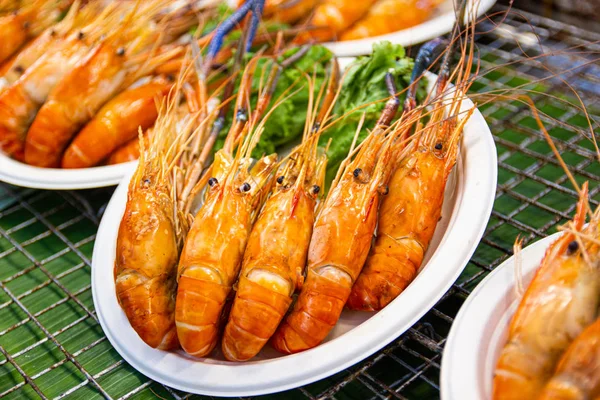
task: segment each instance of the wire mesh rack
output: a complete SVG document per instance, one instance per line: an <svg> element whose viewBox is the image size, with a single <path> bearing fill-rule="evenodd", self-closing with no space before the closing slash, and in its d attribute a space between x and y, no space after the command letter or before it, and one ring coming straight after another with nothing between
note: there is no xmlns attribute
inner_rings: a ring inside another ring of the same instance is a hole
<svg viewBox="0 0 600 400"><path fill-rule="evenodd" d="M141 375L121 359L103 334L94 311L90 286L91 255L98 223L113 190L109 188L74 192L38 191L0 184L0 397L8 399L37 398L186 398L191 396L163 386ZM515 238L520 235L529 243L552 233L572 214L577 195L538 129L528 107L518 102L505 101L484 105L480 108L494 132L499 158L498 188L493 212L483 239L462 275L435 307L407 332L381 351L349 369L311 385L263 398L308 399L434 399L439 397L439 371L443 347L454 317L471 290L492 270L510 256ZM475 92L483 92L499 88L524 86L556 97L532 93L535 103L544 114L544 122L578 181L590 181L592 203L597 205L600 198L600 171L584 115L567 102L577 103L566 81L576 90L587 105L596 130L600 119L600 64L590 62L600 49L600 35L513 9L499 27L490 21L481 23L477 40L482 70L488 71L472 85ZM551 71L571 69L578 68L560 79L538 80L550 76ZM556 55L541 62L534 56L556 50ZM524 54L533 58L528 61L505 66ZM569 56L559 50L579 45ZM498 5L494 11L506 10ZM505 17L497 15L495 22Z"/></svg>

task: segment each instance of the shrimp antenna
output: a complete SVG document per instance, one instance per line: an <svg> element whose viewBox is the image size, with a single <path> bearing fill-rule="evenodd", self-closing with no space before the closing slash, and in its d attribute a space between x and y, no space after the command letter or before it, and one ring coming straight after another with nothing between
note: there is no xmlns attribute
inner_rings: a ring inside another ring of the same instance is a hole
<svg viewBox="0 0 600 400"><path fill-rule="evenodd" d="M445 53L441 64L440 69L438 85L438 90L443 90L446 86L447 81L450 73L450 68L449 66L450 60L453 55L455 46L458 39L461 33L461 28L464 22L468 0L461 0L456 18L455 24L450 42L448 48Z"/></svg>

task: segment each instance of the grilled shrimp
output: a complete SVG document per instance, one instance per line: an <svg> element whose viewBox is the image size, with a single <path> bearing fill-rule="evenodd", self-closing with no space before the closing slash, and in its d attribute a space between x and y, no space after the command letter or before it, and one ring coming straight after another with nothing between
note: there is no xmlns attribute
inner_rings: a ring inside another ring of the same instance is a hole
<svg viewBox="0 0 600 400"><path fill-rule="evenodd" d="M322 120L327 118L330 107L334 100L338 78L338 70L336 62L333 67L329 85L321 109L326 111L313 120L308 117L303 143L291 153L291 157L283 167L274 187L250 234L244 255L242 267L237 287L236 295L222 339L222 349L226 359L238 361L248 360L257 354L273 334L289 307L295 289L301 286L314 219L315 208L318 194L323 186L327 161L326 154L317 154L318 135L319 130L311 135L312 127L322 126Z"/></svg>
<svg viewBox="0 0 600 400"><path fill-rule="evenodd" d="M0 68L0 75L4 84L9 85L17 81L30 66L47 52L54 46L59 45L60 41L64 40L66 36L75 30L85 26L92 22L95 17L103 10L101 3L97 1L91 2L80 8L80 0L75 0L67 15L58 23L48 28L41 34L32 40L9 60L4 63Z"/></svg>
<svg viewBox="0 0 600 400"><path fill-rule="evenodd" d="M595 213L591 222L584 228L585 216L588 209L586 183L581 192L576 214L570 226L570 231L566 232L549 247L509 326L508 339L501 352L494 375L493 392L493 399L530 399L537 398L554 372L561 355L581 332L596 319L600 296L599 250L597 245L599 212Z"/></svg>
<svg viewBox="0 0 600 400"><path fill-rule="evenodd" d="M177 264L183 237L181 216L175 212L174 185L171 174L165 169L172 161L168 156L174 152L169 151L177 135L172 116L167 110L157 121L156 133L147 152L143 151L135 174L131 180L126 207L120 226L117 239L117 252L115 268L115 278L117 297L132 326L144 342L153 348L170 349L178 347L177 337L174 320Z"/></svg>
<svg viewBox="0 0 600 400"><path fill-rule="evenodd" d="M313 229L308 254L307 276L299 296L292 311L278 329L272 339L272 344L279 352L294 353L314 347L322 342L336 323L347 300L352 286L362 268L371 244L371 240L377 221L377 211L381 194L385 194L385 189L391 170L393 130L389 136L385 134L398 109L399 103L392 84L394 78L388 73L387 80L392 96L388 102L375 128L366 138L354 159L348 158L337 183L333 185L316 219Z"/></svg>
<svg viewBox="0 0 600 400"><path fill-rule="evenodd" d="M347 30L342 33L340 39L343 40L353 40L386 34L414 26L426 20L441 2L440 0L378 0L369 10L366 15Z"/></svg>
<svg viewBox="0 0 600 400"><path fill-rule="evenodd" d="M120 146L136 137L139 127L145 130L154 124L157 114L156 99L167 94L173 84L167 80L159 78L137 87L126 90L115 97L100 109L96 115L77 135L66 150L61 163L63 168L84 168L96 165L104 159Z"/></svg>
<svg viewBox="0 0 600 400"><path fill-rule="evenodd" d="M325 41L334 39L341 33L365 15L369 10L376 0L349 1L350 0L325 0L317 6L309 22L315 29L304 33L298 36L298 41L303 42L312 40L321 41Z"/></svg>
<svg viewBox="0 0 600 400"><path fill-rule="evenodd" d="M0 94L0 148L10 155L19 160L23 160L25 139L26 134L39 109L46 100L50 92L65 75L70 72L89 50L89 45L93 43L108 30L112 13L116 10L112 7L96 17L92 23L73 33L57 43L46 53L30 66L20 78Z"/></svg>
<svg viewBox="0 0 600 400"><path fill-rule="evenodd" d="M146 33L146 27L153 16L152 8L164 0L154 0L139 11L135 8L131 10L119 29L93 49L90 54L62 79L49 95L45 104L41 107L26 136L25 160L28 164L43 167L59 167L64 150L78 129L92 118L102 105L124 87L146 73L165 59L171 58L172 54L168 53L144 63L140 62L127 65L133 55L152 46L154 38L153 29ZM129 37L141 35L141 39ZM135 16L135 22L129 21Z"/></svg>
<svg viewBox="0 0 600 400"><path fill-rule="evenodd" d="M140 147L141 147L139 138L135 138L130 140L115 150L108 158L106 162L109 166L110 165L118 164L137 160L140 155ZM147 143L151 137L153 128L148 128L143 134L142 139L143 143L147 145Z"/></svg>
<svg viewBox="0 0 600 400"><path fill-rule="evenodd" d="M380 310L401 293L415 277L440 218L447 178L455 165L463 127L474 110L461 111L461 99L469 86L469 80L460 70L470 71L472 57L468 57L466 62L460 62L454 75L459 76L455 88L449 96L444 96L449 70L444 63L438 79L437 96L430 105L433 110L425 127L411 143L408 156L402 159L399 166L392 175L389 185L389 193L382 201L376 239L362 272L353 287L347 306L352 309L363 310ZM422 55L430 59L434 51L429 45L438 46L443 42L435 39L423 47L415 62L413 78L424 70ZM414 105L414 86L412 86L406 101L405 111Z"/></svg>
<svg viewBox="0 0 600 400"><path fill-rule="evenodd" d="M35 0L26 6L12 14L0 17L0 36L2 43L0 47L0 63L4 62L12 55L28 40L38 35L51 25L57 22L62 12L69 5L70 1L62 0Z"/></svg>
<svg viewBox="0 0 600 400"><path fill-rule="evenodd" d="M570 400L597 399L600 394L600 318L581 333L571 344L562 356L552 378L548 381L539 397L540 400Z"/></svg>
<svg viewBox="0 0 600 400"><path fill-rule="evenodd" d="M188 354L199 357L209 354L215 346L225 303L238 276L244 251L252 225L265 198L265 193L271 181L272 172L276 165L277 154L263 157L251 167L250 154L260 136L261 126L246 137L234 157L233 152L240 133L250 131L249 127L256 123L259 113L253 113L248 123L246 115L248 109L247 96L257 58L253 58L246 68L240 86L235 114L236 119L229 132L224 148L218 151L211 167L204 203L196 215L185 242L178 268L178 288L176 306L176 317L177 333L182 347Z"/></svg>
<svg viewBox="0 0 600 400"><path fill-rule="evenodd" d="M313 8L315 8L322 0L266 0L264 14L267 18L284 23L293 23L309 15Z"/></svg>

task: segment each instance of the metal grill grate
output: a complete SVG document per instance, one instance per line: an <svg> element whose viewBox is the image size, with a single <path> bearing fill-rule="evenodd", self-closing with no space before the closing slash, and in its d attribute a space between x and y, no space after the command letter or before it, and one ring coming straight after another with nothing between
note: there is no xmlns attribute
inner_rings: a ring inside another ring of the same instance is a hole
<svg viewBox="0 0 600 400"><path fill-rule="evenodd" d="M38 398L183 398L188 396L149 380L128 366L111 347L98 324L91 297L90 282L90 260L98 222L113 189L72 192L33 191L0 183L0 398ZM527 107L517 102L501 102L480 107L495 134L499 158L499 184L492 216L483 239L461 277L435 307L411 329L382 351L343 372L305 387L266 397L293 399L377 399L400 398L423 399L439 397L439 372L442 350L455 314L476 284L510 255L515 237L520 234L529 243L550 234L571 215L577 196L537 128ZM472 86L475 93L508 86L519 86L549 75L547 68L559 70L583 64L577 71L564 77L579 93L589 107L597 129L600 118L600 65L589 63L591 52L598 52L600 35L529 14L513 11L500 27L477 38L483 70L490 70ZM574 98L563 81L554 79L530 85L535 89L558 97L534 95L537 106L550 117L543 118L550 133L579 181L589 180L594 204L600 200L600 164L595 161L593 147L585 135L586 120L576 109L560 102L559 98L573 102ZM495 68L522 56L524 51L530 56L545 52L580 45L578 56L557 55L540 63L534 60L505 67ZM480 25L480 31L489 31L493 24L489 22ZM560 121L579 126L580 130L567 129Z"/></svg>

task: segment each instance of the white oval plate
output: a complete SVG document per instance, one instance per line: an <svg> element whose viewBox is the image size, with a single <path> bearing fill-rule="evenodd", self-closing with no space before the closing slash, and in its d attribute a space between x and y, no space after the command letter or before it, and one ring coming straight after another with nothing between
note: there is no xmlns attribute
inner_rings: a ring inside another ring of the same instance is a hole
<svg viewBox="0 0 600 400"><path fill-rule="evenodd" d="M493 376L499 355L507 338L508 327L520 301L515 292L516 279L514 257L511 257L489 274L474 290L463 305L456 317L450 331L444 351L441 367L441 399L446 400L480 400L491 399ZM556 233L533 244L522 250L521 255L522 281L525 288L529 285L547 249L562 233Z"/></svg>
<svg viewBox="0 0 600 400"><path fill-rule="evenodd" d="M466 125L459 160L448 184L442 215L421 271L409 287L394 301L378 313L355 312L344 310L338 323L323 343L315 348L298 354L282 356L267 345L254 360L244 363L227 362L218 351L210 359L194 360L179 352L167 352L151 348L142 341L131 327L117 300L113 273L117 232L125 207L130 174L124 178L116 190L106 210L98 231L93 254L92 271L92 287L94 304L102 327L109 341L125 360L143 374L170 387L198 394L220 396L247 396L271 393L299 387L337 373L376 352L408 329L434 305L458 277L474 251L483 233L490 215L495 193L497 175L496 150L491 133L482 115L476 110ZM462 104L468 108L473 104L467 100Z"/></svg>
<svg viewBox="0 0 600 400"><path fill-rule="evenodd" d="M102 187L119 184L123 177L135 169L136 161L115 165L78 169L41 168L25 164L12 159L0 151L0 180L14 185L38 189L60 190L83 189Z"/></svg>
<svg viewBox="0 0 600 400"><path fill-rule="evenodd" d="M330 42L325 44L332 52L338 56L354 56L370 54L374 43L385 40L405 46L409 46L428 41L445 34L451 31L455 21L455 16L453 0L444 0L442 4L436 9L429 19L420 24L410 28L387 34L363 39L337 42ZM472 10L476 11L477 18L481 16L495 4L496 0L469 0L469 6L468 10Z"/></svg>

